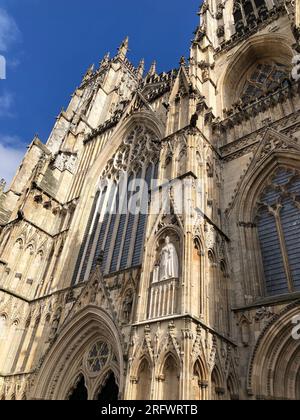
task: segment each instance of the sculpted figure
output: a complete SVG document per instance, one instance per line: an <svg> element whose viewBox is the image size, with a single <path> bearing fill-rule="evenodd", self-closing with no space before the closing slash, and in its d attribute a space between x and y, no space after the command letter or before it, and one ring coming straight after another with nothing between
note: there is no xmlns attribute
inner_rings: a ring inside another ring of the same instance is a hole
<svg viewBox="0 0 300 420"><path fill-rule="evenodd" d="M166 280L179 277L179 262L177 252L174 244L172 244L169 236L167 236L165 240L165 244L161 252L159 276L160 281Z"/></svg>

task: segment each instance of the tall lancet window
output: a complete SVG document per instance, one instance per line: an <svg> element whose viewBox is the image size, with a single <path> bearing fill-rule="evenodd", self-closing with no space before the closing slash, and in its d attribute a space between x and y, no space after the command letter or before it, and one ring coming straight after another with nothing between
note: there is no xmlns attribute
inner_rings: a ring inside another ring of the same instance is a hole
<svg viewBox="0 0 300 420"><path fill-rule="evenodd" d="M257 209L257 225L265 276L266 290L266 295L278 295L293 292L300 291L300 173L291 170L281 169L275 175L271 183L265 190L260 198Z"/></svg>
<svg viewBox="0 0 300 420"><path fill-rule="evenodd" d="M125 140L115 155L108 163L101 176L101 187L96 195L83 240L73 278L74 284L87 280L96 267L99 257L103 254L103 268L105 274L115 273L120 271L138 266L142 263L144 244L148 215L149 190L156 185L153 181L157 178L160 149L160 143L154 133L142 126L136 126Z"/></svg>

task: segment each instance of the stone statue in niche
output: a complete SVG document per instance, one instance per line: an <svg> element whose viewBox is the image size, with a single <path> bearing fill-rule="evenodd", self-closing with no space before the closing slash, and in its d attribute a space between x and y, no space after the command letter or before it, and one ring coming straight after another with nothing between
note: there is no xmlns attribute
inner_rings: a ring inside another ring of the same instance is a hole
<svg viewBox="0 0 300 420"><path fill-rule="evenodd" d="M128 293L123 303L123 320L126 324L127 323L130 321L133 305L133 295L132 293Z"/></svg>
<svg viewBox="0 0 300 420"><path fill-rule="evenodd" d="M179 278L179 262L177 253L176 249L174 245L171 241L168 235L165 239L165 244L161 250L159 270L159 281L162 281L170 279Z"/></svg>

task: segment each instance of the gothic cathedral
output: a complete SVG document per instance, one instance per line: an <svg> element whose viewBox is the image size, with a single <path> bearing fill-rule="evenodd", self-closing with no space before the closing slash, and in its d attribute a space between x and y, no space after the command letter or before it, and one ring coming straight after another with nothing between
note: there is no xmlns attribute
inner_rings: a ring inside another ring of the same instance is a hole
<svg viewBox="0 0 300 420"><path fill-rule="evenodd" d="M12 183L7 190L1 182L0 197L0 400L215 400L300 399L300 73L300 2L289 0L206 0L199 11L200 23L196 30L188 61L182 57L178 67L158 75L155 62L146 73L143 59L137 68L128 60L128 38L123 42L114 57L106 55L97 67L90 67L72 97L67 110L60 112L46 145L37 136L33 139Z"/></svg>

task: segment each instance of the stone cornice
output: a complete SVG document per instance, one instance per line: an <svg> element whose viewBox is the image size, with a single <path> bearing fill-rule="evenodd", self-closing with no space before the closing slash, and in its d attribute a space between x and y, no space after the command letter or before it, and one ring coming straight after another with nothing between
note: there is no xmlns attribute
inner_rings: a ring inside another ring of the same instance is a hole
<svg viewBox="0 0 300 420"><path fill-rule="evenodd" d="M52 234L48 232L42 228L38 226L31 221L23 217L23 219L18 219L20 218L15 219L4 225L0 225L2 227L9 227L14 225L21 221L22 221L29 224L29 225L33 227L39 231L43 233L47 236L52 239L54 239L65 233L69 231L69 229L59 232L55 234Z"/></svg>
<svg viewBox="0 0 300 420"><path fill-rule="evenodd" d="M225 341L232 345L232 346L237 347L237 343L236 343L230 338L223 335L214 329L210 327L201 320L198 318L190 314L184 314L182 315L174 315L167 317L160 318L151 320L147 320L136 323L132 325L133 329L135 327L139 327L147 325L155 324L159 323L168 322L171 320L184 320L189 319L199 325L205 330Z"/></svg>
<svg viewBox="0 0 300 420"><path fill-rule="evenodd" d="M254 102L247 106L241 107L240 109L236 110L233 109L229 111L230 113L226 118L222 120L218 119L213 119L212 126L214 131L225 131L229 128L240 125L243 121L247 121L252 118L259 113L264 111L269 108L277 105L292 97L299 96L300 92L300 82L290 82L290 85L279 89L272 93L268 94L260 99Z"/></svg>
<svg viewBox="0 0 300 420"><path fill-rule="evenodd" d="M251 310L256 310L262 307L272 307L286 304L295 301L295 302L299 302L300 296L300 292L296 292L296 293L289 294L273 297L267 297L258 301L255 301L251 304L243 306L233 308L232 310L236 313L243 312Z"/></svg>
<svg viewBox="0 0 300 420"><path fill-rule="evenodd" d="M298 129L300 129L300 110L299 110L283 118L272 123L267 127L263 127L239 139L220 148L221 157L224 162L228 162L238 158L247 154L255 150L267 128L271 128L284 134L289 135Z"/></svg>

